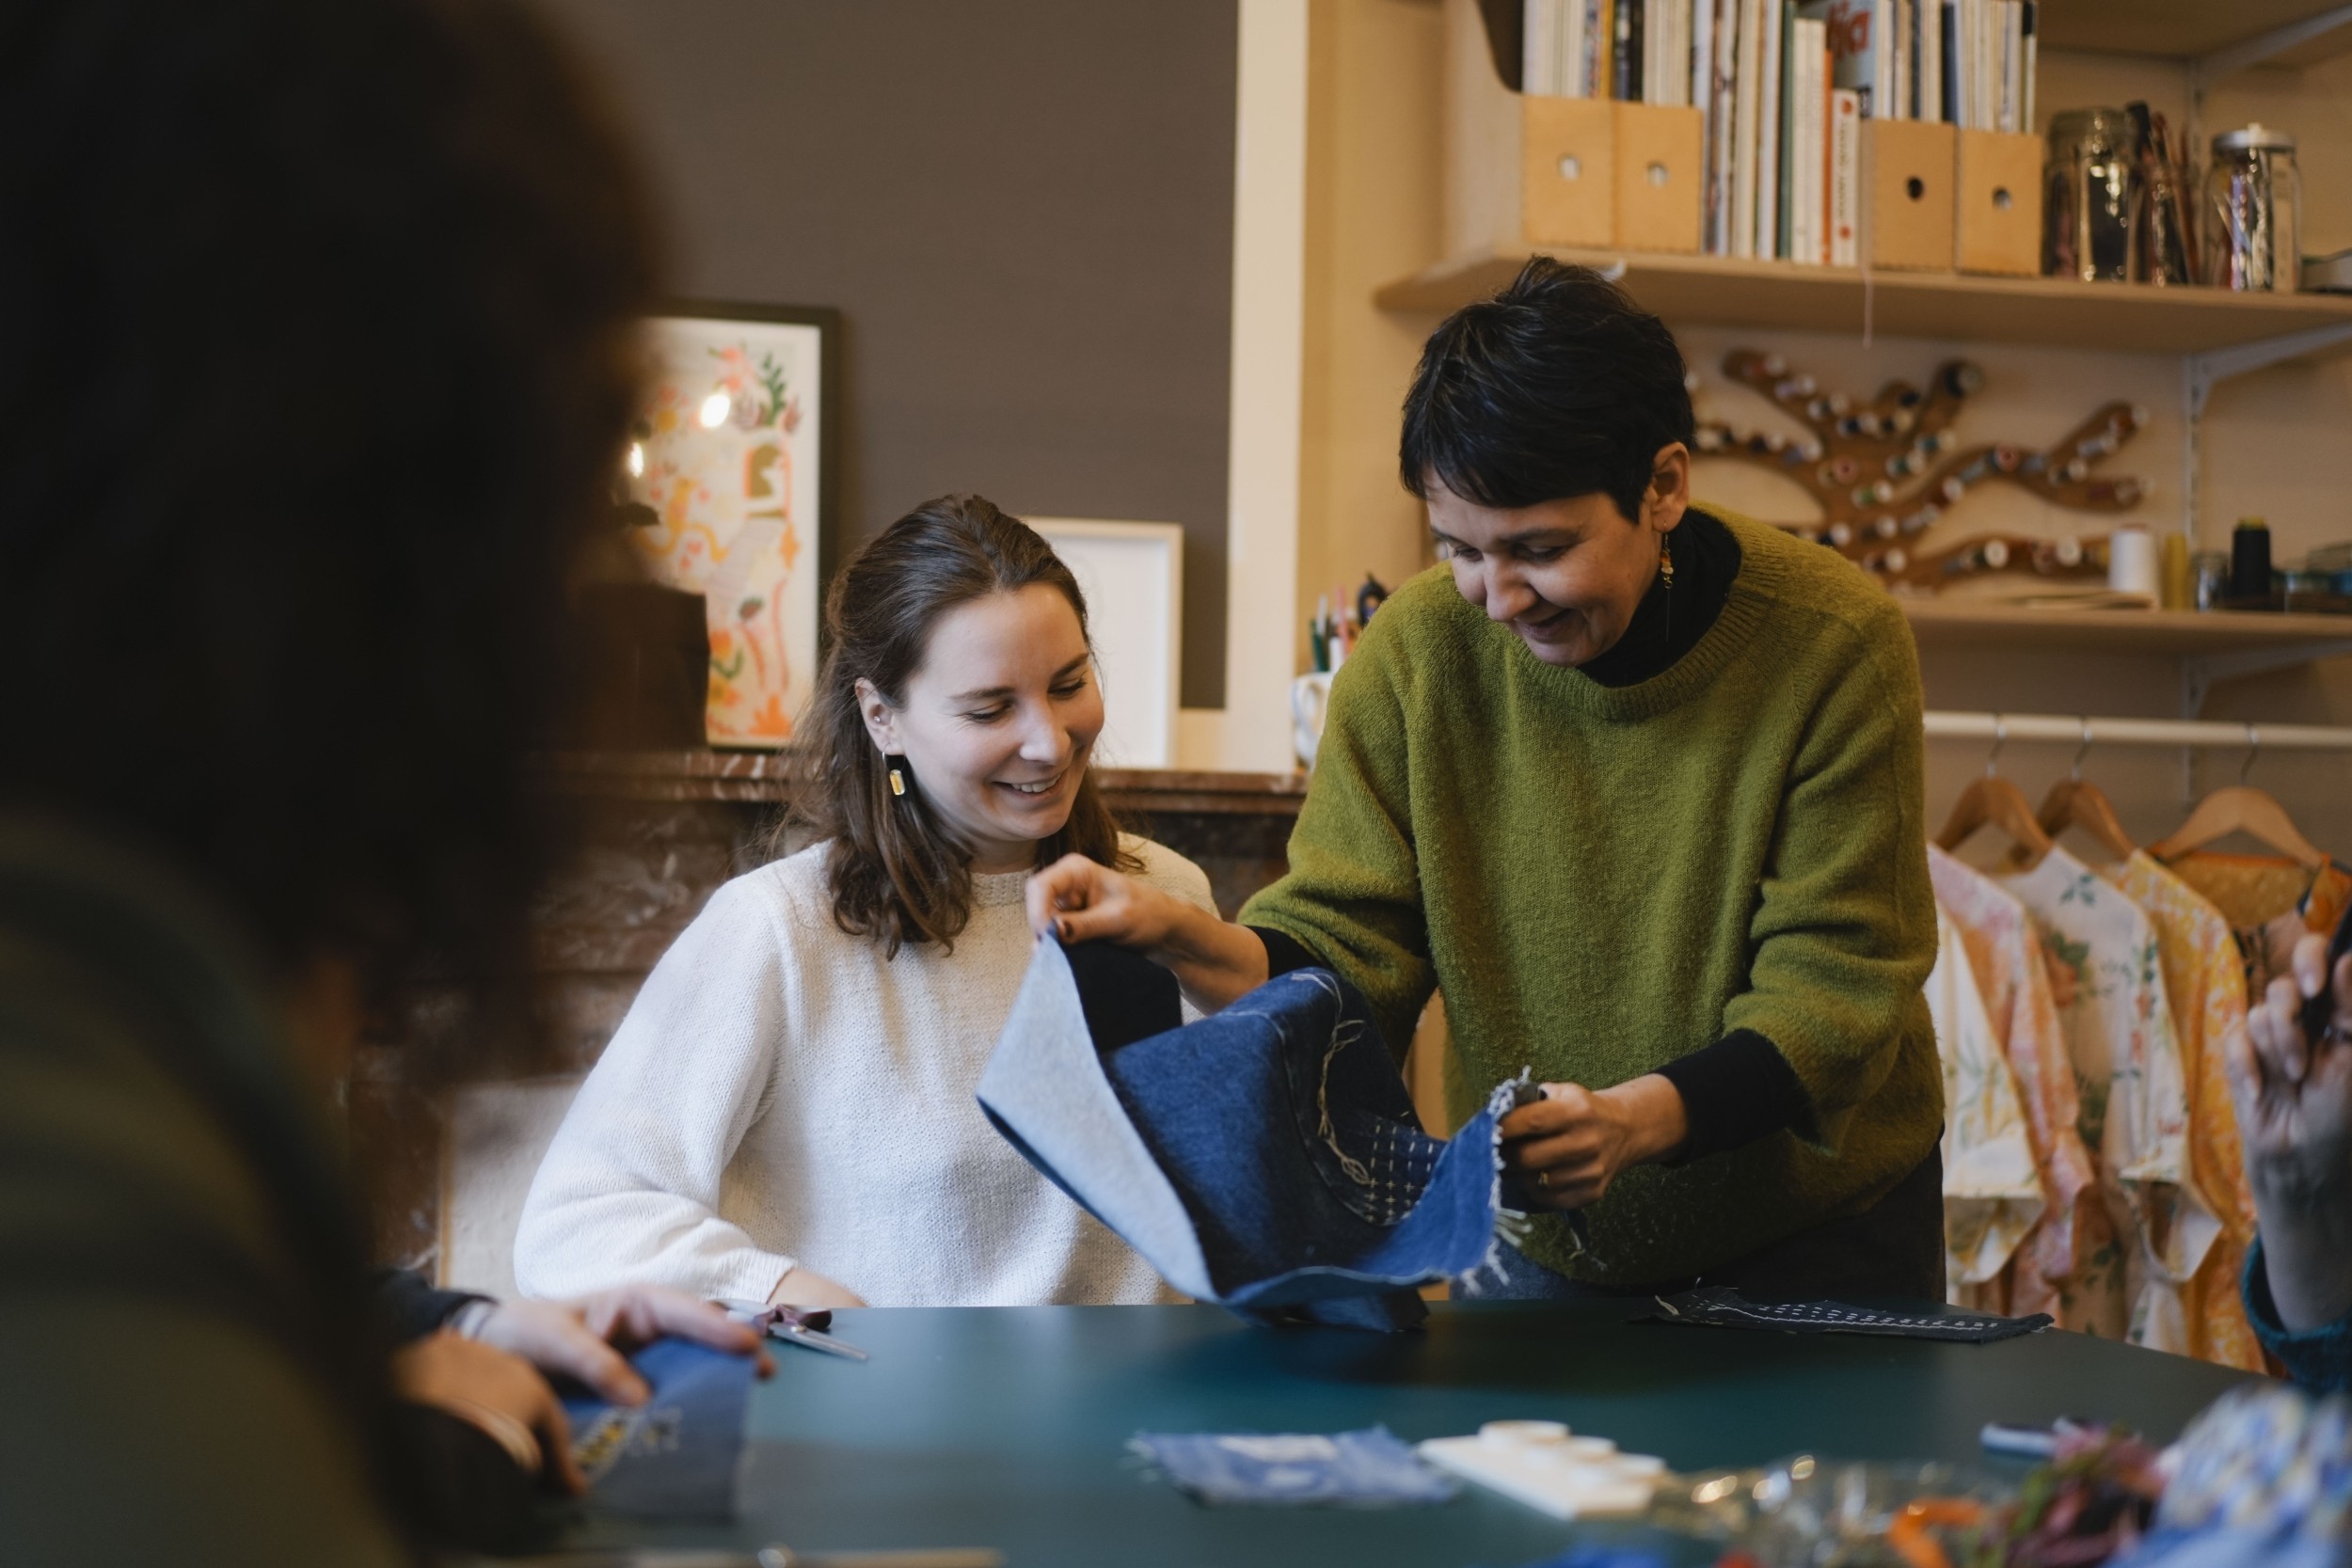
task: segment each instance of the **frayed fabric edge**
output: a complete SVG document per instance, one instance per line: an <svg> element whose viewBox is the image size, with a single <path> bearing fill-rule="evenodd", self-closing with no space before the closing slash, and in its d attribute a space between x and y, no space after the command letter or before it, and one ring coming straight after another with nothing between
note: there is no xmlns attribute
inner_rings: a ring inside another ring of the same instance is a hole
<svg viewBox="0 0 2352 1568"><path fill-rule="evenodd" d="M1490 1092L1486 1108L1496 1119L1491 1161L1492 1168L1491 1207L1496 1219L1486 1254L1479 1262L1454 1279L1468 1298L1481 1295L1480 1275L1491 1272L1498 1287L1506 1281L1501 1252L1505 1244L1516 1246L1526 1239L1533 1226L1528 1214L1503 1206L1501 1118L1515 1104L1519 1087L1532 1083L1532 1067L1524 1067L1517 1077L1502 1082Z"/></svg>

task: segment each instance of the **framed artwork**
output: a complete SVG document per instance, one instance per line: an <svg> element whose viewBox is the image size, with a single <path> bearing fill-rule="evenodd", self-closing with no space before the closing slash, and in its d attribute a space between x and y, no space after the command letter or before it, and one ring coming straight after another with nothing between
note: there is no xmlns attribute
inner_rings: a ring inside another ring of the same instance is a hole
<svg viewBox="0 0 2352 1568"><path fill-rule="evenodd" d="M652 379L625 459L629 495L655 514L649 525L628 531L654 581L705 595L710 655L706 735L717 748L778 748L790 742L811 690L818 655L821 592L835 559L839 315L832 309L693 302L674 306L648 323Z"/></svg>
<svg viewBox="0 0 2352 1568"><path fill-rule="evenodd" d="M1094 760L1103 767L1161 768L1174 766L1181 664L1184 531L1177 524L1033 517L1026 519L1072 570L1085 596L1105 708L1105 725L1094 750Z"/></svg>

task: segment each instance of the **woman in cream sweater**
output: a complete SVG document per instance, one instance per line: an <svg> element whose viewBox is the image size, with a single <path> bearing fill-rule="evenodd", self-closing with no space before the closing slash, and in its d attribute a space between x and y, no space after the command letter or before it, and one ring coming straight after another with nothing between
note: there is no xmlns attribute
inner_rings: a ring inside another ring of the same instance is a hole
<svg viewBox="0 0 2352 1568"><path fill-rule="evenodd" d="M978 497L950 497L921 506L880 534L838 574L826 607L832 646L812 704L813 772L801 811L818 841L722 887L656 968L572 1107L532 1182L516 1245L516 1277L526 1294L561 1297L623 1283L660 1283L705 1296L822 1306L1127 1303L1170 1299L1150 1266L1038 1173L989 1126L973 1092L1017 991L1034 944L1022 902L1029 873L1070 853L1117 867L1213 915L1202 871L1168 849L1119 832L1087 769L1104 718L1079 587L1039 535Z"/></svg>

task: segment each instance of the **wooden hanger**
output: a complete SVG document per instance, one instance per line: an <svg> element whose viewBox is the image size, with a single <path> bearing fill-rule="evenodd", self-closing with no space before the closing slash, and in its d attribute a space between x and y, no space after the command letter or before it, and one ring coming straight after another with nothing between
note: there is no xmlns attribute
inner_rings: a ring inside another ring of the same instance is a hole
<svg viewBox="0 0 2352 1568"><path fill-rule="evenodd" d="M2179 829L2150 849L2159 860L2173 860L2236 832L2246 833L2308 868L2318 866L2328 858L2296 829L2285 810L2275 799L2260 789L2241 784L2217 788L2201 800Z"/></svg>
<svg viewBox="0 0 2352 1568"><path fill-rule="evenodd" d="M2046 797L2036 817L2041 828L2053 841L2069 827L2079 827L2116 860L2126 860L2138 848L2122 828L2106 797L2098 785L2077 778L2058 781Z"/></svg>
<svg viewBox="0 0 2352 1568"><path fill-rule="evenodd" d="M1991 826L2000 829L2013 841L2012 866L2023 871L2038 864L2053 847L2051 839L2038 822L2028 800L2015 784L1997 776L1987 775L1971 781L1956 802L1951 815L1936 841L1939 847L1951 852L1981 828Z"/></svg>
<svg viewBox="0 0 2352 1568"><path fill-rule="evenodd" d="M2042 831L2022 791L2013 784L1997 776L1993 769L2006 735L1996 716L1994 749L1987 760L1985 774L1965 785L1936 842L1947 852L1953 851L1979 830L1988 825L1997 827L2012 840L2017 852L2012 858L2018 869L2028 869L2039 863L2053 846L2048 835Z"/></svg>
<svg viewBox="0 0 2352 1568"><path fill-rule="evenodd" d="M2093 740L2090 721L2083 719L2082 742L2068 778L2058 782L2048 793L2036 817L2041 828L2054 841L2069 827L2079 827L2116 860L2126 860L2138 848L2124 831L2103 789L2081 777L2081 767Z"/></svg>
<svg viewBox="0 0 2352 1568"><path fill-rule="evenodd" d="M2308 868L2318 866L2328 858L2299 832L2283 807L2268 794L2243 782L2259 751L2259 733L2251 723L2247 726L2249 749L2237 784L2217 788L2201 800L2179 829L2150 849L2159 859L2170 861L2236 832L2244 832Z"/></svg>

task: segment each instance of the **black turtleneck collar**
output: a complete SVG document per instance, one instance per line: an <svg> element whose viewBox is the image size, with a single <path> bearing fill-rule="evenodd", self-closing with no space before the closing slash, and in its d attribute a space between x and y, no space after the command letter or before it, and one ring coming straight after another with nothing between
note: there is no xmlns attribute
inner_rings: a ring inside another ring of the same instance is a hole
<svg viewBox="0 0 2352 1568"><path fill-rule="evenodd" d="M1663 673L1695 646L1715 623L1740 569L1740 554L1737 540L1721 521L1692 506L1670 536L1676 580L1670 590L1661 578L1653 582L1616 644L1577 669L1601 686L1614 688L1631 686Z"/></svg>

